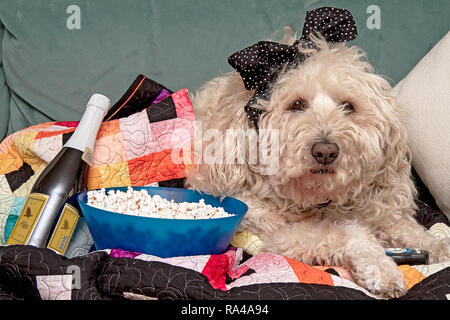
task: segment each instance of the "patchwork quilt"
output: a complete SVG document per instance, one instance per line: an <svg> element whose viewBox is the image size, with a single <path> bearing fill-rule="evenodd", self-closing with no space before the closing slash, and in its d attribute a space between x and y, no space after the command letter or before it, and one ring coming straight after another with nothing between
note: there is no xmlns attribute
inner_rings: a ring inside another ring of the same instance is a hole
<svg viewBox="0 0 450 320"><path fill-rule="evenodd" d="M73 258L66 258L48 249L15 245L0 247L0 299L9 300L33 299L56 300L103 300L120 299L143 300L249 300L310 300L314 299L333 300L369 300L378 298L355 284L346 270L331 266L314 267L277 254L263 253L251 256L241 248L229 247L225 253L218 255L206 255L166 258L115 249L96 251ZM450 288L450 262L425 266L401 266L408 284L408 294L399 300L413 299L442 300L448 299Z"/></svg>
<svg viewBox="0 0 450 320"><path fill-rule="evenodd" d="M163 258L141 253L124 251L119 248L96 251L85 221L80 219L65 257L48 249L17 245L4 246L24 204L25 198L38 175L58 152L77 126L77 122L49 122L30 127L9 136L0 145L0 299L52 299L85 300L114 299L206 299L216 300L237 299L345 299L380 299L356 284L347 270L333 266L313 266L276 254L261 252L261 241L254 235L248 232L237 233L224 254ZM190 146L193 134L194 113L186 88L173 92L162 85L140 74L122 97L109 110L100 129L95 146L92 166L89 172L88 188L135 185L140 186L149 185L183 187L187 164L172 162L173 152L180 155ZM425 299L442 300L450 298L450 261L442 264L412 266L404 265L398 268L404 273L409 293L400 299ZM439 239L450 235L449 222L445 215L422 202L418 202L419 208L415 218Z"/></svg>
<svg viewBox="0 0 450 320"><path fill-rule="evenodd" d="M188 90L184 89L174 92L140 74L118 102L111 107L99 130L93 153L93 161L88 174L88 189L127 186L152 186L183 187L186 167L182 161L172 162L173 155L183 159L183 148L189 148L193 137L193 125L194 117L193 108L188 96ZM34 182L46 166L56 155L75 130L79 122L49 122L29 127L13 134L4 139L0 145L0 244L5 244L23 206L26 198ZM81 221L78 225L73 240L68 249L68 256L79 255L82 251L87 252L92 244L85 221Z"/></svg>

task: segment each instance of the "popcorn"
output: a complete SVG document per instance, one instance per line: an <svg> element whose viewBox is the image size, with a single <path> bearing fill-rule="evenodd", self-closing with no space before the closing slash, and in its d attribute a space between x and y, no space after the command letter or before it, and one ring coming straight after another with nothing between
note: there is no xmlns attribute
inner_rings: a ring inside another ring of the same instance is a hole
<svg viewBox="0 0 450 320"><path fill-rule="evenodd" d="M126 192L120 191L109 190L107 194L104 188L97 190L88 191L87 196L88 199L87 204L100 209L118 213L139 216L156 218L177 219L207 219L227 217L235 215L227 213L222 207L214 207L208 204L202 199L198 202L186 202L176 203L173 199L169 201L157 195L151 196L145 189L135 190L131 187L128 187Z"/></svg>

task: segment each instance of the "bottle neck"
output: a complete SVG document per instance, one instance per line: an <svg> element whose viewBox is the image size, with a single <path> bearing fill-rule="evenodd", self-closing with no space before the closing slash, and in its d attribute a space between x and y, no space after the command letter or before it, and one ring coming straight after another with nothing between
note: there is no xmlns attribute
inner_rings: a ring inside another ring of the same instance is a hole
<svg viewBox="0 0 450 320"><path fill-rule="evenodd" d="M104 116L107 110L105 110L95 105L90 105L88 104L84 113L76 129L70 138L63 147L68 147L72 148L77 149L83 152L88 148L93 151L95 143L99 128L102 122Z"/></svg>

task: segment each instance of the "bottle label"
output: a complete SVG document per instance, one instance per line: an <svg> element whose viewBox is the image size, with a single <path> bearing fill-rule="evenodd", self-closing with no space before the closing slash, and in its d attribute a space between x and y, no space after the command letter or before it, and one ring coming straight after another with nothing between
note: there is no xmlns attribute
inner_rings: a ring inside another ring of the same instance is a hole
<svg viewBox="0 0 450 320"><path fill-rule="evenodd" d="M90 166L92 166L92 159L93 155L92 154L92 150L88 147L86 147L83 153L81 158Z"/></svg>
<svg viewBox="0 0 450 320"><path fill-rule="evenodd" d="M27 244L29 239L44 208L50 196L44 194L38 193L31 193L28 197L15 225L7 242L7 245L20 244Z"/></svg>
<svg viewBox="0 0 450 320"><path fill-rule="evenodd" d="M55 228L48 244L46 247L62 255L64 255L72 236L78 221L79 217L79 213L77 209L69 204L66 203L64 206Z"/></svg>

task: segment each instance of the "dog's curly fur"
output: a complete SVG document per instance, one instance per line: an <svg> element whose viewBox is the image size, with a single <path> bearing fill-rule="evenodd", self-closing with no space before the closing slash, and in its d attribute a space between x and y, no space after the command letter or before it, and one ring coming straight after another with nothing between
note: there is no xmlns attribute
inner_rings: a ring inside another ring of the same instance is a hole
<svg viewBox="0 0 450 320"><path fill-rule="evenodd" d="M188 173L187 183L189 187L220 196L230 195L245 201L250 209L240 226L240 230L247 229L263 239L264 251L282 254L309 264L339 265L348 268L358 283L373 293L387 297L397 297L406 293L405 280L393 260L385 254L384 247L408 247L429 250L431 263L450 259L450 244L448 239L438 241L412 218L416 190L410 175L410 156L406 141L406 131L401 121L402 111L389 94L391 87L384 78L374 73L362 50L355 46L349 47L344 44L331 44L318 37L313 37L318 49L302 50L310 54L306 61L295 68L283 71L272 88L270 100L261 102L266 111L259 122L259 129L277 129L279 133L279 169L275 174L263 175L259 164L229 164L219 161L199 164ZM228 129L252 129L251 125L244 112L244 106L255 92L245 89L241 77L234 71L207 82L192 98L197 120L202 121L203 129L218 129L224 133ZM311 155L312 144L324 140L338 144L340 152L336 160L326 167L328 173L318 173L318 169L323 168ZM299 98L308 101L308 108L303 112L290 112L288 107ZM345 112L341 106L345 100L354 106L354 112ZM295 40L295 35L288 34L282 42L292 44ZM328 206L321 208L314 206L332 199ZM220 142L203 141L203 149L212 144Z"/></svg>

